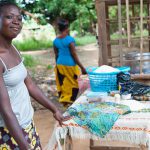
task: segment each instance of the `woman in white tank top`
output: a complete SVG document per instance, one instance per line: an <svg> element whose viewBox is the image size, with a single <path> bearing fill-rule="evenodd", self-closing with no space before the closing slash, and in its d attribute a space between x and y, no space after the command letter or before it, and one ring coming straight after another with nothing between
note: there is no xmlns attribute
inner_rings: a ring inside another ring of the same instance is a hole
<svg viewBox="0 0 150 150"><path fill-rule="evenodd" d="M27 150L31 149L34 150L38 149L38 150L42 149L40 143L39 138L35 130L35 127L32 121L33 117L33 110L30 99L30 96L34 98L38 102L47 108L52 111L56 120L58 120L61 125L64 120L69 119L63 117L58 110L35 84L32 80L27 71L23 63L23 60L18 51L12 45L12 41L20 32L22 28L22 20L21 11L16 4L8 2L0 2L0 149L15 150Z"/></svg>

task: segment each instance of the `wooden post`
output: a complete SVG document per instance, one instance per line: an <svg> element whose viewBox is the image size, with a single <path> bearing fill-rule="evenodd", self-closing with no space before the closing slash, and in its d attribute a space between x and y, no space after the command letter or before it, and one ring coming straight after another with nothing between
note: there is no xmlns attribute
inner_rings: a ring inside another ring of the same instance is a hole
<svg viewBox="0 0 150 150"><path fill-rule="evenodd" d="M107 39L106 23L106 10L105 3L104 1L96 0L95 3L96 9L98 20L98 32L99 48L99 65L105 64L106 66L108 63L108 54Z"/></svg>
<svg viewBox="0 0 150 150"><path fill-rule="evenodd" d="M119 47L120 61L120 65L123 65L123 58L122 45L122 21L121 8L121 0L118 0L118 20L119 34Z"/></svg>
<svg viewBox="0 0 150 150"><path fill-rule="evenodd" d="M99 18L100 14L99 10L100 4L99 0L96 0L95 2L95 6L97 15L98 29L98 35L97 33L98 37L98 44L99 48L98 55L98 66L102 65L103 63L102 50L101 37L100 39L101 34L101 30L99 29L100 19Z"/></svg>
<svg viewBox="0 0 150 150"><path fill-rule="evenodd" d="M147 3L148 9L148 16L150 17L150 0L148 0L148 5ZM148 25L149 37L150 35L150 18L148 20ZM149 42L149 53L150 51L150 40Z"/></svg>
<svg viewBox="0 0 150 150"><path fill-rule="evenodd" d="M141 145L140 148L142 150L148 150L148 147L147 147L143 145Z"/></svg>
<svg viewBox="0 0 150 150"><path fill-rule="evenodd" d="M143 0L140 0L140 74L142 74L142 68L143 62L141 61L143 58Z"/></svg>
<svg viewBox="0 0 150 150"><path fill-rule="evenodd" d="M126 0L126 12L127 24L127 28L128 42L128 47L131 47L131 34L130 36L131 32L130 25L129 12L129 0Z"/></svg>
<svg viewBox="0 0 150 150"><path fill-rule="evenodd" d="M135 18L135 13L134 4L130 5L132 6L132 17L130 17L130 30L131 28L130 32L131 30L131 36L133 32L134 34L134 30L135 24L134 20L131 19L134 18Z"/></svg>
<svg viewBox="0 0 150 150"><path fill-rule="evenodd" d="M148 74L132 74L131 77L131 79L135 80L139 79L143 80L141 79L146 80L150 80L150 75Z"/></svg>
<svg viewBox="0 0 150 150"><path fill-rule="evenodd" d="M108 20L106 23L106 29L107 37L107 41L110 41L110 23ZM109 42L107 42L108 54L108 55L110 58L112 54L111 53L111 43ZM109 7L110 6L106 5L106 17L109 21Z"/></svg>
<svg viewBox="0 0 150 150"><path fill-rule="evenodd" d="M96 0L95 3L95 5L97 16L98 28L97 26L98 31L97 29L98 33L97 32L98 37L98 44L99 48L98 55L98 66L102 65L103 63L102 50L102 46L100 38L101 40L100 35L101 37L101 30L99 29L100 19L99 18L100 14L99 9L100 5L99 7L100 3L99 0Z"/></svg>

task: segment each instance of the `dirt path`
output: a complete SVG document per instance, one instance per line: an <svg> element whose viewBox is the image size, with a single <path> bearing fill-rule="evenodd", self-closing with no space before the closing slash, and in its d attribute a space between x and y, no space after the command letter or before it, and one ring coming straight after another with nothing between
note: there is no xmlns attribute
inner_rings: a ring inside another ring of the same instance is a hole
<svg viewBox="0 0 150 150"><path fill-rule="evenodd" d="M41 140L42 147L44 148L46 146L53 131L54 126L55 122L54 117L53 119L52 113L51 113L47 110L39 110L35 112L34 118L37 129L38 132ZM74 150L89 150L89 140L85 140L81 141L81 140L74 139L73 142L73 144Z"/></svg>

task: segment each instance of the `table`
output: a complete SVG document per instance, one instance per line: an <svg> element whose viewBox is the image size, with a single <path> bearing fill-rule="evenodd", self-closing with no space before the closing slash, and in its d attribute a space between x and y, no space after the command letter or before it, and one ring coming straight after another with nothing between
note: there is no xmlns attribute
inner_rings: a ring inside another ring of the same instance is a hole
<svg viewBox="0 0 150 150"><path fill-rule="evenodd" d="M106 138L101 138L94 135L84 128L79 126L73 119L64 122L65 125L61 127L57 124L56 124L52 135L49 141L49 143L47 147L48 150L53 150L58 148L58 150L62 150L62 147L60 143L60 139L67 139L69 134L70 137L78 138L76 139L82 139L86 138L87 139L91 139L91 144L90 149L92 150L94 149L93 144L92 146L94 140L98 140L102 143L106 143L110 146L107 142L116 141L130 143L130 145L134 144L134 145L138 146L143 150L150 150L150 111L147 111L143 112L133 112L126 115L121 116L115 123L113 127L105 137ZM76 100L72 106L73 107L78 103L88 103L87 99L86 94L90 91L88 90L83 94ZM150 102L144 102L144 105L148 108L150 108Z"/></svg>

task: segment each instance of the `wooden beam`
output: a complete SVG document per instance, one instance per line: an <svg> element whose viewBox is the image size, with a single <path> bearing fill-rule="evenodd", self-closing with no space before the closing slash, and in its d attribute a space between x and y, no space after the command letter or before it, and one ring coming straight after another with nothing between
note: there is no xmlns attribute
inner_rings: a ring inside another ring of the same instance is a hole
<svg viewBox="0 0 150 150"><path fill-rule="evenodd" d="M131 40L140 40L140 37L138 37L134 36L136 37L131 37ZM143 36L143 40L150 40L150 36ZM110 42L113 41L111 42L115 41L119 41L119 38L114 38L116 39L113 39L107 42ZM129 39L127 38L122 38L123 41L127 41Z"/></svg>
<svg viewBox="0 0 150 150"><path fill-rule="evenodd" d="M130 18L130 28L131 26L130 31L131 31L131 35L134 34L135 22L133 20L132 22ZM132 16L135 17L135 7L134 6L136 5L132 4L131 7L132 12ZM131 19L131 16L130 17Z"/></svg>
<svg viewBox="0 0 150 150"><path fill-rule="evenodd" d="M90 139L90 146L89 144L90 150L92 150L92 149L94 146L94 140L92 139Z"/></svg>
<svg viewBox="0 0 150 150"><path fill-rule="evenodd" d="M148 17L150 17L150 0L146 0L148 1L147 8L148 6ZM150 35L150 18L148 18L148 22L147 20L148 25L149 37ZM149 42L149 53L150 51L150 40Z"/></svg>
<svg viewBox="0 0 150 150"><path fill-rule="evenodd" d="M134 75L136 74L131 74L131 79L135 80L142 79L146 80L150 80L150 74L138 74Z"/></svg>
<svg viewBox="0 0 150 150"><path fill-rule="evenodd" d="M21 9L22 13L29 16L34 19L38 24L40 21L35 15L23 9Z"/></svg>
<svg viewBox="0 0 150 150"><path fill-rule="evenodd" d="M142 74L142 70L143 62L141 61L143 58L143 53L142 55L143 51L143 0L140 0L140 74Z"/></svg>
<svg viewBox="0 0 150 150"><path fill-rule="evenodd" d="M98 0L96 0L95 3L98 21L98 33L99 49L99 65L106 64L104 65L108 65L108 54L107 39L106 21L106 9L105 9L106 7L105 2L102 2Z"/></svg>
<svg viewBox="0 0 150 150"><path fill-rule="evenodd" d="M107 41L111 40L110 39L110 24L108 20L106 23L106 29L107 37ZM107 42L108 52L108 56L111 56L111 44ZM110 7L106 6L106 19L109 19L109 8Z"/></svg>
<svg viewBox="0 0 150 150"><path fill-rule="evenodd" d="M97 0L99 1L107 3L105 4L111 6L113 5L117 5L117 0ZM129 3L130 4L139 4L140 2L140 0L130 0ZM125 0L121 0L121 4L124 5L125 5ZM147 0L143 0L144 4L147 4L148 3Z"/></svg>
<svg viewBox="0 0 150 150"><path fill-rule="evenodd" d="M122 45L122 23L121 19L122 21L121 17L122 19L121 8L121 0L118 0L118 21L119 35L119 49L120 61L120 65L123 65L123 61L122 63L123 58Z"/></svg>
<svg viewBox="0 0 150 150"><path fill-rule="evenodd" d="M129 11L129 0L126 0L126 13L127 25L127 29L128 43L128 47L131 47L131 33L130 24Z"/></svg>
<svg viewBox="0 0 150 150"><path fill-rule="evenodd" d="M100 18L99 20L100 16L100 8L99 10L100 5L100 1L98 0L96 0L95 3L95 5L97 16L98 28L97 26L98 30L96 31L98 31L97 35L98 33L98 44L99 48L98 55L98 66L102 65L103 63L102 50L101 37L100 39L101 34L101 30L99 29L100 27L99 28L100 24Z"/></svg>
<svg viewBox="0 0 150 150"><path fill-rule="evenodd" d="M130 17L130 22L139 22L140 18L141 17ZM116 19L106 19L107 22L114 23L118 22L118 20ZM146 23L147 20L150 20L150 16L146 16L148 17L143 17L143 19ZM122 22L126 22L126 18L122 18L121 20Z"/></svg>
<svg viewBox="0 0 150 150"><path fill-rule="evenodd" d="M124 59L121 61L126 62L139 62L139 60L133 59L125 59L127 60ZM116 59L116 61L120 59L115 57L113 58L110 57L108 60L110 61L108 62L114 61L111 59ZM143 59L140 61L145 62L150 62L150 59Z"/></svg>

